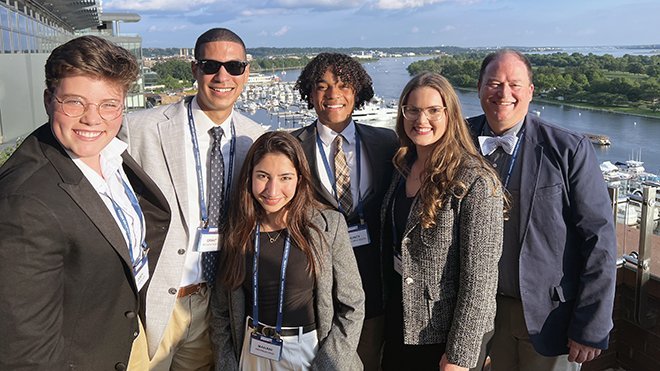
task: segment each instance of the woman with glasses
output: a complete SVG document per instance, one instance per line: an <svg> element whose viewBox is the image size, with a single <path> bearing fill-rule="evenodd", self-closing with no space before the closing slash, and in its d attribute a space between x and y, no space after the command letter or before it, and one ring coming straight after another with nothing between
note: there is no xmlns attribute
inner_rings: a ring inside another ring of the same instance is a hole
<svg viewBox="0 0 660 371"><path fill-rule="evenodd" d="M384 370L463 370L477 365L482 338L493 326L498 263L501 252L503 221L503 195L498 177L477 152L467 129L455 91L445 78L437 74L427 73L414 77L405 87L399 100L400 111L395 125L401 146L393 159L396 170L385 198L382 215L384 269L387 296L385 348L382 365Z"/></svg>
<svg viewBox="0 0 660 371"><path fill-rule="evenodd" d="M216 370L362 370L357 350L364 313L364 293L344 218L339 212L326 208L314 199L311 176L302 147L297 139L286 132L277 131L264 134L253 145L247 155L240 176L241 187L234 195L229 220L222 244L222 258L212 299L212 337L216 351Z"/></svg>
<svg viewBox="0 0 660 371"><path fill-rule="evenodd" d="M70 41L54 49L45 66L46 85L44 103L49 121L31 133L0 169L0 335L0 369L61 370L66 369L95 370L123 369L129 366L136 370L146 369L144 365L128 361L146 353L141 325L144 321L144 297L164 240L170 218L168 203L158 188L126 152L127 145L115 138L121 124L126 93L137 77L138 65L130 52L98 37L84 36Z"/></svg>

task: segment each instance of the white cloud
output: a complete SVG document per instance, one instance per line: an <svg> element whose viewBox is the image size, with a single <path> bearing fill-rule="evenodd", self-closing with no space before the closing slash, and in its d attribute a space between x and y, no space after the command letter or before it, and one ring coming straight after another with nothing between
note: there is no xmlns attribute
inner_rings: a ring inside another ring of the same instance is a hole
<svg viewBox="0 0 660 371"><path fill-rule="evenodd" d="M319 8L353 8L358 7L369 1L365 0L275 0L274 3L284 7L291 8L312 8L310 7Z"/></svg>
<svg viewBox="0 0 660 371"><path fill-rule="evenodd" d="M420 31L419 27L415 26L413 28L412 26L411 32L414 33L418 33Z"/></svg>
<svg viewBox="0 0 660 371"><path fill-rule="evenodd" d="M224 2L221 0L188 0L184 1L178 0L109 0L104 3L104 9L111 9L137 11L185 11L197 9L201 6Z"/></svg>
<svg viewBox="0 0 660 371"><path fill-rule="evenodd" d="M275 36L280 37L285 35L290 29L288 26L283 26L277 31L272 34Z"/></svg>
<svg viewBox="0 0 660 371"><path fill-rule="evenodd" d="M404 9L409 8L418 8L437 3L448 1L449 0L377 0L375 7L379 9L392 10Z"/></svg>
<svg viewBox="0 0 660 371"><path fill-rule="evenodd" d="M456 29L456 27L452 25L447 25L441 30L446 31L452 31Z"/></svg>

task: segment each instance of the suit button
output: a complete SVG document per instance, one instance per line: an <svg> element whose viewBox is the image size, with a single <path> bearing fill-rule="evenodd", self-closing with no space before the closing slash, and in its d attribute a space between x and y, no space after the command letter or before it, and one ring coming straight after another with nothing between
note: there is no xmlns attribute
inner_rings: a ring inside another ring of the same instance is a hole
<svg viewBox="0 0 660 371"><path fill-rule="evenodd" d="M402 245L407 245L411 242L410 238L406 237L402 240Z"/></svg>
<svg viewBox="0 0 660 371"><path fill-rule="evenodd" d="M409 285L413 283L414 281L411 277L408 277L405 279L405 283Z"/></svg>
<svg viewBox="0 0 660 371"><path fill-rule="evenodd" d="M125 364L120 362L115 365L115 370L120 371L125 371L127 367Z"/></svg>
<svg viewBox="0 0 660 371"><path fill-rule="evenodd" d="M168 293L172 295L176 295L178 290L175 288L169 288L168 291Z"/></svg>
<svg viewBox="0 0 660 371"><path fill-rule="evenodd" d="M137 332L136 330L133 334L134 338L137 338L139 334L138 330Z"/></svg>
<svg viewBox="0 0 660 371"><path fill-rule="evenodd" d="M131 311L128 311L124 313L125 317L129 318L130 319L135 318L136 316L135 312Z"/></svg>
<svg viewBox="0 0 660 371"><path fill-rule="evenodd" d="M178 249L177 252L179 255L184 255L186 251L185 249Z"/></svg>

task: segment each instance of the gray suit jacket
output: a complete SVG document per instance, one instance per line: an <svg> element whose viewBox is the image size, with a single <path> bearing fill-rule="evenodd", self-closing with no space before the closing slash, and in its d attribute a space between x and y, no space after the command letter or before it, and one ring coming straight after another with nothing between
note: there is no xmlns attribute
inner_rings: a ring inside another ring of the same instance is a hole
<svg viewBox="0 0 660 371"><path fill-rule="evenodd" d="M535 350L546 357L568 353L567 338L602 350L608 347L609 333L613 326L612 317L616 280L616 236L609 195L590 141L582 135L550 124L533 115L527 115L524 122L524 141L520 149L520 249L519 271L520 275L520 288L525 320ZM485 115L470 118L469 124L475 139L487 124Z"/></svg>
<svg viewBox="0 0 660 371"><path fill-rule="evenodd" d="M332 210L315 211L312 221L321 231L324 242L315 237L311 244L318 246L323 246L321 267L316 276L315 299L316 328L319 341L319 348L312 365L312 370L362 370L363 366L357 354L357 346L361 332L364 315L364 294L354 255L352 251L344 218L339 212ZM216 349L216 371L237 370L245 329L245 295L242 288L229 292L220 285L215 285L211 303L212 315L212 341Z"/></svg>
<svg viewBox="0 0 660 371"><path fill-rule="evenodd" d="M120 228L96 191L54 137L49 124L45 124L32 133L0 169L0 335L0 370L110 370L127 365L133 340L138 333L138 315L144 304L140 299L145 287L138 294L128 249ZM146 241L150 249L148 254L150 274L156 265L169 221L169 209L165 199L156 186L125 152L122 156L124 170L136 193L146 221Z"/></svg>
<svg viewBox="0 0 660 371"><path fill-rule="evenodd" d="M438 210L435 226L424 230L420 223L421 206L417 197L413 202L402 240L402 274L404 338L404 344L433 344L446 343L446 354L449 362L465 367L476 367L483 335L492 329L496 309L495 299L498 275L498 264L502 249L503 223L503 197L499 180L489 178L475 160L468 160L459 170L457 177L463 181L467 188L462 198L454 196ZM385 216L391 204L401 177L400 173L396 172L385 198L381 218L384 230L392 230ZM388 264L383 268L387 277L394 277L392 264ZM386 250L384 260L392 262L392 251ZM391 243L391 237L384 235L383 240Z"/></svg>
<svg viewBox="0 0 660 371"><path fill-rule="evenodd" d="M172 220L155 273L152 278L150 287L147 293L146 314L146 326L149 354L153 356L160 342L174 306L177 292L181 281L189 238L194 237L195 231L189 231L186 223L189 202L198 202L198 200L188 200L187 193L188 184L195 184L196 179L187 179L186 167L195 165L185 163L184 142L188 130L187 105L193 98L188 97L178 103L127 114L118 137L129 144L128 151L163 191L172 211ZM237 189L238 175L248 150L253 142L264 132L263 127L246 117L235 111L233 116L236 132L236 149L232 189Z"/></svg>

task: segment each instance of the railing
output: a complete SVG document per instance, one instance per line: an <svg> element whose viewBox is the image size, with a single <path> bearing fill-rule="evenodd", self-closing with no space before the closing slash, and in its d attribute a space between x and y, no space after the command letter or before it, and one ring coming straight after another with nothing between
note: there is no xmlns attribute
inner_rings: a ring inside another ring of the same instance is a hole
<svg viewBox="0 0 660 371"><path fill-rule="evenodd" d="M654 236L654 230L658 221L658 216L657 186L643 185L641 196L635 194L627 195L625 199L619 199L618 189L610 187L609 189L613 210L613 216L616 223L622 202L626 206L623 215L623 222L625 226L629 225L628 208L629 206L641 209L641 216L635 215L639 226L639 239L638 250L626 254L625 247L622 255L617 260L617 268L628 266L636 271L635 297L634 306L635 320L641 327L649 327L654 325L653 315L649 312L647 287L651 276L651 263L652 249Z"/></svg>

